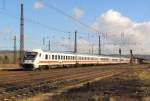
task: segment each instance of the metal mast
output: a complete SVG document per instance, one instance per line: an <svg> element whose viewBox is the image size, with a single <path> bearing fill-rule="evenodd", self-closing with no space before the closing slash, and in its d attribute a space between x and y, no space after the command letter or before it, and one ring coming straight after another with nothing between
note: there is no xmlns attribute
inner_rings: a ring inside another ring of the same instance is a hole
<svg viewBox="0 0 150 101"><path fill-rule="evenodd" d="M119 48L119 52L120 62L121 64L121 58L122 52L121 48Z"/></svg>
<svg viewBox="0 0 150 101"><path fill-rule="evenodd" d="M130 50L130 62L132 65L133 61L133 52L131 48Z"/></svg>
<svg viewBox="0 0 150 101"><path fill-rule="evenodd" d="M101 38L99 34L99 55L101 55Z"/></svg>
<svg viewBox="0 0 150 101"><path fill-rule="evenodd" d="M48 45L48 49L50 52L51 48L51 44L49 39Z"/></svg>
<svg viewBox="0 0 150 101"><path fill-rule="evenodd" d="M23 7L23 3L21 3L21 11L20 24L20 63L24 62L23 61L24 49L24 14L23 10L24 12Z"/></svg>
<svg viewBox="0 0 150 101"><path fill-rule="evenodd" d="M77 31L75 31L75 38L74 49L74 53L77 53Z"/></svg>

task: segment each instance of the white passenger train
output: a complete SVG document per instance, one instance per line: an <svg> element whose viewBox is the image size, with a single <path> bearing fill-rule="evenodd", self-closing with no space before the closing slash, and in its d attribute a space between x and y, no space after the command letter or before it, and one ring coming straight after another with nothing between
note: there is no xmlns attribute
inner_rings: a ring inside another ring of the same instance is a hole
<svg viewBox="0 0 150 101"><path fill-rule="evenodd" d="M60 67L68 66L85 65L91 65L108 64L117 64L121 63L123 64L131 62L129 58L121 57L104 56L94 55L81 54L65 53L60 53L44 51L40 49L36 49L31 51L25 52L24 59L22 65L23 69L35 70L38 69L43 68L47 67L45 68Z"/></svg>

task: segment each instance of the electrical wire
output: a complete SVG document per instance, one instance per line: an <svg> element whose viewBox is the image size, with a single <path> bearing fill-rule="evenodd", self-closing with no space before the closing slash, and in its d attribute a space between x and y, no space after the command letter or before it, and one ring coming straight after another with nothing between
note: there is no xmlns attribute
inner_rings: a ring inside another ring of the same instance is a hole
<svg viewBox="0 0 150 101"><path fill-rule="evenodd" d="M75 18L75 17L72 16L68 14L62 10L56 7L51 4L45 3L45 6L56 11L57 12L69 18L70 19L72 19L74 21L78 22L78 23L86 28L91 29L96 32L98 33L100 32L96 29L86 24L80 20Z"/></svg>
<svg viewBox="0 0 150 101"><path fill-rule="evenodd" d="M56 28L42 23L28 18L25 18L24 20L29 23L35 24L47 29L49 29L55 31L64 33L68 33L72 31L68 31ZM3 11L4 10L0 10L0 13L10 17L14 19L18 19L16 20L20 19L20 18L14 15L7 10Z"/></svg>

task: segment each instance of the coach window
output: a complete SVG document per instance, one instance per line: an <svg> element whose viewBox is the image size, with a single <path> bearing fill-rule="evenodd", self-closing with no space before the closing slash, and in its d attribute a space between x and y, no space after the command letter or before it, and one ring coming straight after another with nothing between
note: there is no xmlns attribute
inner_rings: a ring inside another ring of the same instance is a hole
<svg viewBox="0 0 150 101"><path fill-rule="evenodd" d="M39 57L41 57L41 53L40 52Z"/></svg>
<svg viewBox="0 0 150 101"><path fill-rule="evenodd" d="M60 59L60 55L58 55L58 59Z"/></svg>
<svg viewBox="0 0 150 101"><path fill-rule="evenodd" d="M61 56L61 61L63 58L63 56Z"/></svg>
<svg viewBox="0 0 150 101"><path fill-rule="evenodd" d="M72 56L72 60L74 60L74 56Z"/></svg>
<svg viewBox="0 0 150 101"><path fill-rule="evenodd" d="M70 56L68 56L68 60L70 60Z"/></svg>
<svg viewBox="0 0 150 101"><path fill-rule="evenodd" d="M57 60L57 55L55 55L55 60Z"/></svg>
<svg viewBox="0 0 150 101"><path fill-rule="evenodd" d="M51 55L49 55L49 59L51 59Z"/></svg>
<svg viewBox="0 0 150 101"><path fill-rule="evenodd" d="M54 55L52 55L52 60L54 60Z"/></svg>
<svg viewBox="0 0 150 101"><path fill-rule="evenodd" d="M65 60L65 56L63 56L63 60Z"/></svg>
<svg viewBox="0 0 150 101"><path fill-rule="evenodd" d="M72 56L72 60L74 60L74 56Z"/></svg>
<svg viewBox="0 0 150 101"><path fill-rule="evenodd" d="M45 59L48 59L48 55L45 55Z"/></svg>

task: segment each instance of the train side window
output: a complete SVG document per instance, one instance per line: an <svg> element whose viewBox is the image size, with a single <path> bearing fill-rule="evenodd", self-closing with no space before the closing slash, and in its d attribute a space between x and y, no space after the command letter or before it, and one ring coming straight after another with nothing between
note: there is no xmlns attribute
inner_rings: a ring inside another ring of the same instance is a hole
<svg viewBox="0 0 150 101"><path fill-rule="evenodd" d="M54 55L52 55L52 60L54 60Z"/></svg>
<svg viewBox="0 0 150 101"><path fill-rule="evenodd" d="M63 58L63 56L61 56L61 61Z"/></svg>
<svg viewBox="0 0 150 101"><path fill-rule="evenodd" d="M60 59L60 55L58 55L58 59Z"/></svg>
<svg viewBox="0 0 150 101"><path fill-rule="evenodd" d="M72 56L70 56L70 60L72 60Z"/></svg>
<svg viewBox="0 0 150 101"><path fill-rule="evenodd" d="M55 55L55 60L57 60L57 55Z"/></svg>
<svg viewBox="0 0 150 101"><path fill-rule="evenodd" d="M45 55L45 59L48 59L48 55Z"/></svg>
<svg viewBox="0 0 150 101"><path fill-rule="evenodd" d="M75 60L74 56L73 55L73 60Z"/></svg>
<svg viewBox="0 0 150 101"><path fill-rule="evenodd" d="M65 56L63 56L64 61L65 60Z"/></svg>
<svg viewBox="0 0 150 101"><path fill-rule="evenodd" d="M49 59L51 59L51 55L49 55Z"/></svg>
<svg viewBox="0 0 150 101"><path fill-rule="evenodd" d="M41 57L41 53L40 52L39 57Z"/></svg>

